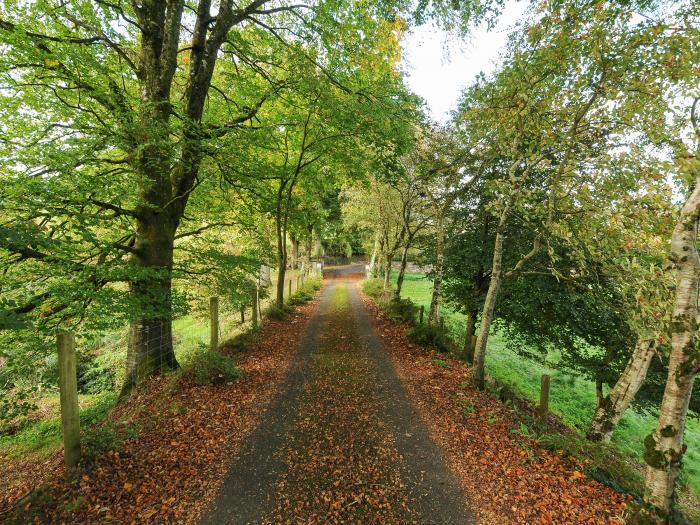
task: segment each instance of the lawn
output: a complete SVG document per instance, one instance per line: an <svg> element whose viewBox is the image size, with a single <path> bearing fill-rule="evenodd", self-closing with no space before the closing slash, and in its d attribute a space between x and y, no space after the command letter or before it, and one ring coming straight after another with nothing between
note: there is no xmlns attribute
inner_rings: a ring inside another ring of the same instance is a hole
<svg viewBox="0 0 700 525"><path fill-rule="evenodd" d="M539 363L527 359L508 350L501 334L496 331L489 336L486 365L486 372L525 398L535 401L539 399L540 378L543 373L551 375L550 409L570 426L584 432L590 423L595 405L595 390L593 382L548 368ZM656 425L656 415L647 412L629 409L613 434L613 443L619 450L641 462L643 450L643 440ZM695 494L700 495L700 419L697 414L692 414L687 421L685 439L688 449L685 456L682 477ZM431 299L432 281L419 272L406 274L401 296L412 299L417 305L424 305L427 311ZM445 319L445 323L457 341L463 341L466 316L443 307L441 314Z"/></svg>

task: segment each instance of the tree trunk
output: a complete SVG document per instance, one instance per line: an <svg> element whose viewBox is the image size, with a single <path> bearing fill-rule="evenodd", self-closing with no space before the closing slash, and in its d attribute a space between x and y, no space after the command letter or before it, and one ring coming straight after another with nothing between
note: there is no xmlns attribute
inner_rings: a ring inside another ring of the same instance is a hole
<svg viewBox="0 0 700 525"><path fill-rule="evenodd" d="M439 321L439 311L441 295L441 283L443 274L444 258L444 218L441 212L438 215L436 237L436 263L435 267L432 294L428 319L428 323L432 325L437 325Z"/></svg>
<svg viewBox="0 0 700 525"><path fill-rule="evenodd" d="M130 287L130 295L140 315L130 323L126 373L121 395L125 395L142 379L165 370L173 370L179 366L174 353L172 338L172 305L171 296L174 237L177 225L168 223L163 214L144 212L139 221L134 251L133 262L143 269L145 275L132 281Z"/></svg>
<svg viewBox="0 0 700 525"><path fill-rule="evenodd" d="M491 325L493 320L495 307L502 278L502 269L503 247L505 236L505 230L511 205L509 201L502 211L496 233L492 263L492 268L489 286L481 314L480 331L474 351L473 382L477 389L483 390L485 385L485 360L487 343Z"/></svg>
<svg viewBox="0 0 700 525"><path fill-rule="evenodd" d="M407 265L407 260L408 252L410 245L408 242L403 248L400 267L397 278L396 288L394 293L394 297L398 300L401 296L401 291Z"/></svg>
<svg viewBox="0 0 700 525"><path fill-rule="evenodd" d="M388 254L385 261L385 266L383 286L383 290L386 292L390 290L391 271L393 260L393 254Z"/></svg>
<svg viewBox="0 0 700 525"><path fill-rule="evenodd" d="M700 209L700 175L696 175L692 192L682 209L672 235L670 260L677 272L674 307L671 322L671 350L668 369L668 376L660 409L658 425L654 432L645 438L645 460L647 464L644 499L648 507L639 514L648 513L658 520L666 520L671 508L677 474L686 447L683 442L685 422L694 381L700 367L700 351L696 342L698 307L698 279L700 275L700 259L696 247Z"/></svg>
<svg viewBox="0 0 700 525"><path fill-rule="evenodd" d="M283 308L284 304L284 290L286 274L287 257L286 240L286 236L280 204L276 216L277 251L277 260L278 270L276 296L276 306L279 308Z"/></svg>
<svg viewBox="0 0 700 525"><path fill-rule="evenodd" d="M379 233L375 233L375 238L374 245L373 249L369 264L368 273L368 277L377 277L377 267L376 263L378 254L380 249L380 237Z"/></svg>
<svg viewBox="0 0 700 525"><path fill-rule="evenodd" d="M587 440L609 442L613 433L624 413L636 396L646 377L648 369L655 352L655 341L651 339L641 339L637 343L625 369L616 383L607 396L602 396L602 382L597 389L597 396L598 402L589 432L587 434Z"/></svg>
<svg viewBox="0 0 700 525"><path fill-rule="evenodd" d="M295 236L290 234L291 236L292 251L292 255L291 268L293 269L297 269L299 265L299 241Z"/></svg>
<svg viewBox="0 0 700 525"><path fill-rule="evenodd" d="M476 320L478 314L478 310L469 310L467 318L467 323L465 340L463 350L463 359L469 364L473 364L474 358L474 347L472 343L474 334L475 334Z"/></svg>

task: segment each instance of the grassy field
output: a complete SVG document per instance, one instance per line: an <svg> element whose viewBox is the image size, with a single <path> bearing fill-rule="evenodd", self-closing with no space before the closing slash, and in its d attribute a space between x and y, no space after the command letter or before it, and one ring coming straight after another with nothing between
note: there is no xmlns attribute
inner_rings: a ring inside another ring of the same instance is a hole
<svg viewBox="0 0 700 525"><path fill-rule="evenodd" d="M507 350L502 335L497 332L489 336L486 366L487 373L522 396L534 401L538 400L541 374L546 373L551 375L550 409L571 427L585 431L590 423L595 405L595 390L593 382L551 369ZM619 450L641 462L643 450L643 440L656 425L655 414L629 409L613 435L613 443ZM700 496L700 418L696 415L688 419L685 436L688 449L684 459L682 478L696 495ZM406 275L401 296L412 299L417 305L424 305L427 311L430 303L432 282L422 274L412 273ZM445 318L446 325L459 341L463 340L465 316L444 307L440 312Z"/></svg>

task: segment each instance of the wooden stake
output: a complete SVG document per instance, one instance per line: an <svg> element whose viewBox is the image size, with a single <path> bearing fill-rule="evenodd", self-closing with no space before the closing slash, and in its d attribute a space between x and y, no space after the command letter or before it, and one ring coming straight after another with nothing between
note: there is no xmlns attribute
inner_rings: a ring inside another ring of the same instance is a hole
<svg viewBox="0 0 700 525"><path fill-rule="evenodd" d="M540 394L539 415L540 420L544 422L546 419L549 409L548 407L549 403L550 376L546 374L542 374L541 379L541 390Z"/></svg>
<svg viewBox="0 0 700 525"><path fill-rule="evenodd" d="M291 298L292 292L292 279L290 278L288 282L288 298Z"/></svg>
<svg viewBox="0 0 700 525"><path fill-rule="evenodd" d="M419 320L420 324L423 324L424 316L424 312L425 308L424 305L421 305L420 309Z"/></svg>
<svg viewBox="0 0 700 525"><path fill-rule="evenodd" d="M59 332L57 336L58 359L59 369L59 383L61 414L64 446L64 459L67 477L72 477L80 459L80 428L77 383L77 374L75 348L75 335L71 332Z"/></svg>
<svg viewBox="0 0 700 525"><path fill-rule="evenodd" d="M242 324L245 323L245 305L241 305L240 309L241 321Z"/></svg>
<svg viewBox="0 0 700 525"><path fill-rule="evenodd" d="M218 350L219 342L219 296L210 297L210 349L214 351Z"/></svg>

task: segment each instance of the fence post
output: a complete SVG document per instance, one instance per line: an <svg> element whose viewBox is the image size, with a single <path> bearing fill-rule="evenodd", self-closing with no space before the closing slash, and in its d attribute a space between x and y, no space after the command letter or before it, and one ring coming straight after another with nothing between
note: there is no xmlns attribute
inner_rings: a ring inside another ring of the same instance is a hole
<svg viewBox="0 0 700 525"><path fill-rule="evenodd" d="M292 279L290 278L288 282L288 298L291 298L292 294Z"/></svg>
<svg viewBox="0 0 700 525"><path fill-rule="evenodd" d="M550 381L550 376L546 374L542 374L541 379L540 403L539 406L539 417L541 421L545 421L548 413Z"/></svg>
<svg viewBox="0 0 700 525"><path fill-rule="evenodd" d="M75 336L73 332L58 332L57 338L59 373L59 383L61 414L64 446L64 460L66 468L66 476L71 477L80 460L80 430L75 347Z"/></svg>
<svg viewBox="0 0 700 525"><path fill-rule="evenodd" d="M215 352L218 348L219 342L219 296L214 296L210 298L210 349Z"/></svg>
<svg viewBox="0 0 700 525"><path fill-rule="evenodd" d="M420 324L423 324L424 316L424 312L425 308L424 305L421 305L420 308L419 320Z"/></svg>
<svg viewBox="0 0 700 525"><path fill-rule="evenodd" d="M300 275L297 275L296 282L296 290L298 291L300 287Z"/></svg>
<svg viewBox="0 0 700 525"><path fill-rule="evenodd" d="M252 323L254 327L258 327L258 316L259 312L258 307L258 290L257 285L252 292Z"/></svg>
<svg viewBox="0 0 700 525"><path fill-rule="evenodd" d="M242 304L240 308L241 322L242 324L245 323L245 305Z"/></svg>

